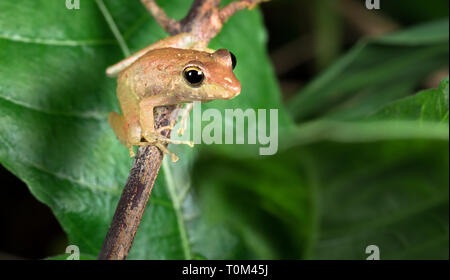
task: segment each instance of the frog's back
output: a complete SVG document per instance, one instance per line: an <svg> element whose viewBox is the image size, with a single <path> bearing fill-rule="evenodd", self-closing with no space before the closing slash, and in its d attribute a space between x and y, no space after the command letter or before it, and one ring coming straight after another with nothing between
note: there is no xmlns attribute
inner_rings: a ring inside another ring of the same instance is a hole
<svg viewBox="0 0 450 280"><path fill-rule="evenodd" d="M151 50L119 74L118 79L118 84L123 83L128 85L139 98L160 94L173 89L173 82L175 77L178 78L181 74L185 66L189 61L210 59L211 54L204 52L186 49L165 48L161 49Z"/></svg>

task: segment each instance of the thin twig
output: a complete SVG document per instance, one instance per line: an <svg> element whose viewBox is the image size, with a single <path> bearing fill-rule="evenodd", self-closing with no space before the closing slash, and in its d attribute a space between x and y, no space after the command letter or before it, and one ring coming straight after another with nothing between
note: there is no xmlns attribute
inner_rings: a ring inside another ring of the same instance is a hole
<svg viewBox="0 0 450 280"><path fill-rule="evenodd" d="M104 260L122 260L126 258L130 249L139 225L156 178L163 159L161 152L156 148L152 146L140 147L117 207L102 248L100 252L99 259Z"/></svg>
<svg viewBox="0 0 450 280"><path fill-rule="evenodd" d="M233 15L237 12L244 9L252 9L262 2L266 2L270 0L240 0L242 1L237 1L229 3L228 5L221 9L220 13L220 17L223 23L224 23Z"/></svg>
<svg viewBox="0 0 450 280"><path fill-rule="evenodd" d="M154 146L144 146L139 148L127 181L117 207L100 253L99 259L119 260L126 259L139 225L163 159L164 154ZM236 1L237 7L229 5L222 10L218 8L221 0L194 0L190 10L186 17L180 22L170 19L162 9L152 0L141 0L160 25L168 32L173 35L183 32L188 32L194 35L198 41L206 44L219 33L224 23L232 14L249 6L250 2L255 4L265 0L244 0ZM177 106L169 106L167 107L156 107L155 112L155 129L166 126L174 121L172 114ZM171 131L164 130L163 135L169 138ZM221 17L221 13L226 16Z"/></svg>
<svg viewBox="0 0 450 280"><path fill-rule="evenodd" d="M147 8L149 12L153 15L155 19L162 28L167 32L173 35L179 33L180 33L181 26L180 25L177 21L173 19L168 17L163 9L162 9L156 4L155 0L142 0L143 5Z"/></svg>

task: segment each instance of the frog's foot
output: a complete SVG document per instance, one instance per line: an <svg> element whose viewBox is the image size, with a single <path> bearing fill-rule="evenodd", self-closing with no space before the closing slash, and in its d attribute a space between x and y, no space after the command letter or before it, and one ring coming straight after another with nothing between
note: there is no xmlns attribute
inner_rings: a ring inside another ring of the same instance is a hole
<svg viewBox="0 0 450 280"><path fill-rule="evenodd" d="M156 132L146 132L148 133L144 133L143 138L151 145L160 142L160 143L177 144L185 144L191 147L195 146L194 145L192 141L179 140L171 139L167 137L163 136Z"/></svg>
<svg viewBox="0 0 450 280"><path fill-rule="evenodd" d="M143 141L135 144L138 146L154 146L161 150L164 153L166 153L170 155L172 160L174 163L178 161L179 159L174 153L168 150L164 143L160 142L150 143L146 141Z"/></svg>
<svg viewBox="0 0 450 280"><path fill-rule="evenodd" d="M158 142L170 144L184 144L189 146L190 147L194 147L194 143L192 141L182 140L178 140L172 139L159 135L158 134L157 141Z"/></svg>
<svg viewBox="0 0 450 280"><path fill-rule="evenodd" d="M174 140L157 134L156 139L161 141L162 142L174 144L185 144L190 146L191 147L195 146L194 145L192 141ZM175 127L171 125L172 126L168 126L160 127L160 128L156 130L158 134L165 130L171 130ZM184 127L180 128L179 131L182 129L182 133L184 133L185 128L186 130L186 125L185 123Z"/></svg>
<svg viewBox="0 0 450 280"><path fill-rule="evenodd" d="M156 130L158 134L159 132L159 135L162 131L167 130L171 130L175 127L171 125L168 126L165 126L161 127Z"/></svg>
<svg viewBox="0 0 450 280"><path fill-rule="evenodd" d="M152 143L146 142L148 141L144 141L136 144L136 145L141 146L145 146L152 145L156 147L162 151L162 152L170 155L172 160L174 163L178 161L179 159L174 153L168 150L164 143L159 141ZM132 151L131 149L130 152Z"/></svg>
<svg viewBox="0 0 450 280"><path fill-rule="evenodd" d="M128 146L130 157L134 157L135 156L135 152L134 151L133 146Z"/></svg>
<svg viewBox="0 0 450 280"><path fill-rule="evenodd" d="M172 160L172 162L176 163L179 159L176 155L167 149L166 146L158 142L154 145L159 148L163 153L166 153L170 155Z"/></svg>
<svg viewBox="0 0 450 280"><path fill-rule="evenodd" d="M177 131L178 136L183 136L186 129L186 127L185 123L181 123L180 126L180 127Z"/></svg>
<svg viewBox="0 0 450 280"><path fill-rule="evenodd" d="M152 132L154 133L145 133L143 137L144 137L145 141L142 141L136 144L140 146L153 145L160 149L163 153L168 153L171 157L173 162L174 162L178 161L178 157L173 153L168 150L165 145L166 144L185 144L193 148L194 144L190 141L176 140L165 137L156 132Z"/></svg>

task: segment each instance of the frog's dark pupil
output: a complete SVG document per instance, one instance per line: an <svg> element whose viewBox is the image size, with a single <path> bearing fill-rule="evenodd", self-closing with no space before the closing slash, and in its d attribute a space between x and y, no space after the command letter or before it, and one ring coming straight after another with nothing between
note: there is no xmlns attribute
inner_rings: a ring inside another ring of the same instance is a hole
<svg viewBox="0 0 450 280"><path fill-rule="evenodd" d="M204 72L193 69L185 72L185 77L188 82L193 85L198 85L203 81L204 77L203 73Z"/></svg>
<svg viewBox="0 0 450 280"><path fill-rule="evenodd" d="M234 70L237 64L237 60L235 55L231 52L230 52L232 63L232 69Z"/></svg>

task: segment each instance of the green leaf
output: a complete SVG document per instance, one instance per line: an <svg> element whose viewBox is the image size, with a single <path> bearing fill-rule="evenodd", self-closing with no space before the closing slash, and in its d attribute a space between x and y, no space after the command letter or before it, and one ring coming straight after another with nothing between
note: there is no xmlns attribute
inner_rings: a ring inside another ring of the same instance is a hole
<svg viewBox="0 0 450 280"><path fill-rule="evenodd" d="M362 260L368 257L365 251L366 247L373 244L379 246L382 259L448 259L448 182L448 141L390 140L359 144L351 143L321 142L302 147L294 147L272 158L249 159L236 161L219 156L199 158L195 166L194 184L202 195L200 200L209 210L207 215L218 224L225 224L239 232L246 250L256 252L259 259L355 259Z"/></svg>
<svg viewBox="0 0 450 280"><path fill-rule="evenodd" d="M442 81L439 88L426 90L415 95L398 101L384 108L375 114L371 119L392 119L393 115L395 119L410 120L430 121L448 123L449 119L449 81L448 78L446 80Z"/></svg>
<svg viewBox="0 0 450 280"><path fill-rule="evenodd" d="M365 253L366 246L375 245L379 247L382 259L448 259L449 210L448 111L448 78L436 89L428 90L386 106L371 119L351 122L316 121L300 126L294 135L284 135L284 151L279 155L269 158L230 160L222 156L200 158L194 170L199 170L193 181L203 195L202 202L210 209L208 213L218 223L226 223L242 232L243 242L246 247L257 252L260 258L345 259L364 259L369 256Z"/></svg>
<svg viewBox="0 0 450 280"><path fill-rule="evenodd" d="M385 105L397 99L412 93L414 88L432 71L447 65L449 56L448 44L449 24L448 19L446 19L405 30L379 38L373 38L362 41L299 92L289 103L288 107L293 117L298 120L321 116L331 119L345 120L362 118L378 110Z"/></svg>
<svg viewBox="0 0 450 280"><path fill-rule="evenodd" d="M237 232L242 240L242 250L249 252L255 252L255 257L262 259L284 259L301 258L306 255L307 247L311 242L312 233L314 226L314 199L312 198L315 186L314 179L304 170L299 170L299 167L307 169L300 158L293 157L288 152L270 157L249 158L236 160L225 156L219 155L212 157L202 157L196 162L194 170L194 184L198 190L203 207L209 209L205 216L217 224L226 224Z"/></svg>
<svg viewBox="0 0 450 280"><path fill-rule="evenodd" d="M334 141L348 143L344 144L329 143L312 145L309 152L314 155L318 170L319 178L327 178L320 183L320 232L316 233L316 241L309 257L316 259L366 259L365 248L370 245L377 245L380 249L382 259L448 259L449 234L448 217L449 202L448 119L449 108L448 97L448 78L441 83L440 88L427 90L388 105L364 121L346 123L348 130L334 126ZM330 127L323 130L329 133ZM354 144L361 141L366 144Z"/></svg>
<svg viewBox="0 0 450 280"><path fill-rule="evenodd" d="M290 147L328 140L347 143L354 142L370 142L384 140L417 139L444 140L449 140L449 98L448 91L449 83L448 78L441 82L440 87L436 89L431 89L423 91L411 97L407 97L388 105L366 118L359 121L341 121L322 119L304 123L293 129L287 130L286 134L282 136L280 146L286 149Z"/></svg>
<svg viewBox="0 0 450 280"><path fill-rule="evenodd" d="M321 228L310 258L339 259L362 259L366 257L364 248L373 244L380 248L382 259L448 259L448 210L449 206L448 197L448 130L448 116L449 112L448 93L448 78L441 83L440 88L427 90L410 97L405 98L387 106L369 118L370 122L361 122L356 127L348 123L348 132L342 132L342 126L335 129L337 135L344 135L346 142L357 142L362 138L373 143L363 144L327 144L313 145L311 150L320 164L320 178L328 178L322 184L320 198ZM386 126L386 120L398 124L393 127ZM367 134L367 128L372 126L374 130ZM418 142L417 138L431 140ZM389 141L376 143L380 140ZM395 139L409 139L399 141ZM358 131L357 127L364 128Z"/></svg>
<svg viewBox="0 0 450 280"><path fill-rule="evenodd" d="M319 208L320 218L319 230L316 234L316 240L309 258L318 259L364 259L368 257L364 250L370 245L378 245L381 259L448 259L448 237L449 233L448 222L449 217L448 188L448 141L403 141L376 142L363 144L338 144L332 143L313 146L309 151L314 155L319 172L320 184Z"/></svg>
<svg viewBox="0 0 450 280"><path fill-rule="evenodd" d="M1 1L0 10L7 11L0 14L0 155L0 163L25 182L34 196L50 207L67 234L71 244L79 246L81 254L98 255L132 162L125 148L120 145L106 121L107 112L118 109L115 93L116 81L105 76L106 67L120 60L126 55L167 36L138 1L81 1L81 10L67 10L64 1L54 0L18 1ZM239 238L223 225L211 227L196 202L196 195L192 192L189 174L196 151L174 146L182 160L175 165L165 162L159 174L129 257L143 259L239 258ZM266 38L260 13L256 10L242 12L228 22L212 46L229 47L240 59L237 74L244 86L239 98L231 102L215 102L209 106L224 108L242 107L253 108L281 108L279 92L265 49ZM188 11L190 1L176 0L162 3L169 16L180 18ZM282 112L281 122L289 123L286 114Z"/></svg>

